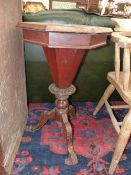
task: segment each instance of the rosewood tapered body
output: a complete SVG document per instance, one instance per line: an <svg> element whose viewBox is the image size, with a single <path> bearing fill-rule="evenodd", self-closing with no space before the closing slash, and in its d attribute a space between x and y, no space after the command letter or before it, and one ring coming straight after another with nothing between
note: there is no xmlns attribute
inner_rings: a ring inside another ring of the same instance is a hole
<svg viewBox="0 0 131 175"><path fill-rule="evenodd" d="M51 48L45 47L44 49L50 71L52 78L55 84L58 88L63 89L68 88L72 83L76 74L80 64L83 58L84 53L85 51L84 49L80 50L76 49L56 48Z"/></svg>

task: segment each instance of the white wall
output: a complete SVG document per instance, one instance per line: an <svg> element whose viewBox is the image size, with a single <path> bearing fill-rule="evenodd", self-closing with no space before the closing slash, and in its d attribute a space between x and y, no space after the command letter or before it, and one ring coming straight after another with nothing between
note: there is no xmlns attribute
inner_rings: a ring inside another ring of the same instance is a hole
<svg viewBox="0 0 131 175"><path fill-rule="evenodd" d="M16 28L16 23L21 21L21 0L14 0L12 1L6 0L1 1L0 18L0 136L2 148L4 155L4 161L3 163L5 168L9 175L11 170L12 166L23 132L27 118L27 107L26 92L25 77L24 62L23 49L22 34L20 29Z"/></svg>

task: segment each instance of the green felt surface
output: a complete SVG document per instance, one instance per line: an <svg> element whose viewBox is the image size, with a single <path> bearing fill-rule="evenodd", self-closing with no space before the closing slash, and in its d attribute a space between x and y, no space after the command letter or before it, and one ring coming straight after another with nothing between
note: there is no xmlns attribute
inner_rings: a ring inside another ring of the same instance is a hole
<svg viewBox="0 0 131 175"><path fill-rule="evenodd" d="M23 14L23 21L34 22L52 23L69 24L76 24L83 25L98 26L109 27L113 27L112 25L111 18L107 16L100 16L96 14L90 13L83 9L72 9L58 10L54 9L56 10L42 11L35 13L27 13Z"/></svg>

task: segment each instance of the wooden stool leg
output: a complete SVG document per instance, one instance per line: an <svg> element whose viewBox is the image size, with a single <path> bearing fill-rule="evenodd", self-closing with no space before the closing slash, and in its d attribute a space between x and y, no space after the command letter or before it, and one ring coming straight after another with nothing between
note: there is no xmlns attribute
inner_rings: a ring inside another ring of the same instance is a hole
<svg viewBox="0 0 131 175"><path fill-rule="evenodd" d="M115 89L113 85L111 84L110 84L105 91L98 104L95 109L95 112L94 110L93 115L96 115L101 108L104 104L105 102L111 95Z"/></svg>
<svg viewBox="0 0 131 175"><path fill-rule="evenodd" d="M114 172L117 166L117 165L119 162L125 148L130 136L131 132L131 108L130 111L128 113L125 117L122 124L120 133L118 139L115 150L111 163L109 170L109 175L113 175Z"/></svg>

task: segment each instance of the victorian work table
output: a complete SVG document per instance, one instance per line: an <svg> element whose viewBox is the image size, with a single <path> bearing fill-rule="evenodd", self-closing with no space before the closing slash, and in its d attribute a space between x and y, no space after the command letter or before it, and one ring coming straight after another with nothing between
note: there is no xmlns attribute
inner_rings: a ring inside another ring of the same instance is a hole
<svg viewBox="0 0 131 175"><path fill-rule="evenodd" d="M66 141L69 154L72 164L76 164L78 162L76 154L73 147L72 134L72 128L70 122L69 124L68 116L72 117L75 116L75 109L70 104L69 106L68 97L74 93L76 89L74 85L72 85L73 80L77 72L86 50L93 49L105 45L107 37L113 30L109 28L99 27L80 25L73 25L65 24L67 25L59 24L52 24L28 22L21 22L16 25L23 29L23 37L25 42L29 42L35 44L41 45L42 46L47 59L47 63L54 83L49 86L49 91L56 96L55 107L52 111L42 114L39 119L40 123L35 126L28 127L28 129L33 131L38 129L46 123L48 119L55 119L60 122L61 122L65 136Z"/></svg>

